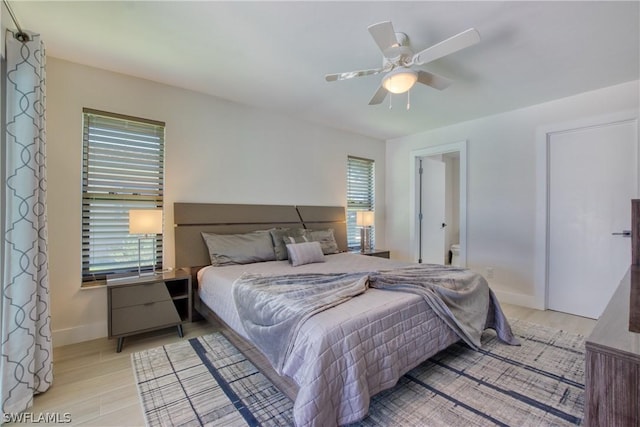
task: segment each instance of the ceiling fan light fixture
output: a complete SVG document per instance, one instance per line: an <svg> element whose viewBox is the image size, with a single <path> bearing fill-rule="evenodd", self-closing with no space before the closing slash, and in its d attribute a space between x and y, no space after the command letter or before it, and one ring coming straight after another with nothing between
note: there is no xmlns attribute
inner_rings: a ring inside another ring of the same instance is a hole
<svg viewBox="0 0 640 427"><path fill-rule="evenodd" d="M382 86L388 91L394 94L400 94L408 91L416 83L418 76L415 71L405 68L398 68L387 74L382 83Z"/></svg>

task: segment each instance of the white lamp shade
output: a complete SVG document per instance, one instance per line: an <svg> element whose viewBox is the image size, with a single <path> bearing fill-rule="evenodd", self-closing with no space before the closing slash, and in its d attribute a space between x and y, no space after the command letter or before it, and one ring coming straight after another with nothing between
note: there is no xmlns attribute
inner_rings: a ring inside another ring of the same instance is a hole
<svg viewBox="0 0 640 427"><path fill-rule="evenodd" d="M374 226L374 212L372 211L357 211L356 214L356 225L362 227Z"/></svg>
<svg viewBox="0 0 640 427"><path fill-rule="evenodd" d="M416 72L408 69L398 68L387 75L382 82L382 86L388 91L395 94L398 94L406 92L416 83L418 77Z"/></svg>
<svg viewBox="0 0 640 427"><path fill-rule="evenodd" d="M129 234L161 234L163 231L163 211L160 209L141 209L137 210L129 210Z"/></svg>

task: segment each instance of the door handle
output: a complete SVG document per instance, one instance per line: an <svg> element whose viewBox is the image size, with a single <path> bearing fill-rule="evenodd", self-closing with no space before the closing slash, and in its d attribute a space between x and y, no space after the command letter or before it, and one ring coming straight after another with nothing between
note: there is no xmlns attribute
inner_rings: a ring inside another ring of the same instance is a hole
<svg viewBox="0 0 640 427"><path fill-rule="evenodd" d="M621 232L613 232L612 235L619 235L625 237L631 237L631 230L624 230Z"/></svg>

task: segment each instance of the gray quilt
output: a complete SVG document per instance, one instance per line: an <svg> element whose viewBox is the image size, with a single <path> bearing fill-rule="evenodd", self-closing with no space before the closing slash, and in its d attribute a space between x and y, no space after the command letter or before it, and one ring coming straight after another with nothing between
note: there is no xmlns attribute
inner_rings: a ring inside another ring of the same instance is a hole
<svg viewBox="0 0 640 427"><path fill-rule="evenodd" d="M482 276L465 269L433 265L417 265L369 273L319 274L302 274L275 276L245 274L234 283L233 295L242 324L252 341L267 357L276 371L281 375L283 366L294 342L299 326L310 316L341 303L365 291L368 286L385 290L407 292L421 295L438 316L444 320L459 336L473 348L479 348L482 330L493 327L501 341L518 346L518 340L514 337L495 296Z"/></svg>
<svg viewBox="0 0 640 427"><path fill-rule="evenodd" d="M380 289L414 293L422 296L428 304L438 315L447 324L472 348L477 349L481 347L480 339L484 329L491 328L495 330L499 339L506 343L519 346L519 342L513 334L494 294L489 287L484 277L467 269L431 264L422 264L376 272L369 276L369 286Z"/></svg>
<svg viewBox="0 0 640 427"><path fill-rule="evenodd" d="M339 304L356 295L360 294L366 290L368 273L347 273L313 274L267 276L252 274L243 274L233 285L233 297L242 323L251 340L264 354L278 373L282 376L282 367L294 343L299 326L308 318L314 314Z"/></svg>

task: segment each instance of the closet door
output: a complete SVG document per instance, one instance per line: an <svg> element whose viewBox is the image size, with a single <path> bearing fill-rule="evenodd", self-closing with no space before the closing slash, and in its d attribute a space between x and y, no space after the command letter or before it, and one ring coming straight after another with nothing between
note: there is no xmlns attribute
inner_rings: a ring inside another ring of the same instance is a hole
<svg viewBox="0 0 640 427"><path fill-rule="evenodd" d="M548 138L549 168L549 237L548 266L548 308L555 310L598 319L630 264L631 256L629 237L617 234L630 229L631 199L638 197L638 153L637 124L635 120L625 121L552 133Z"/></svg>

